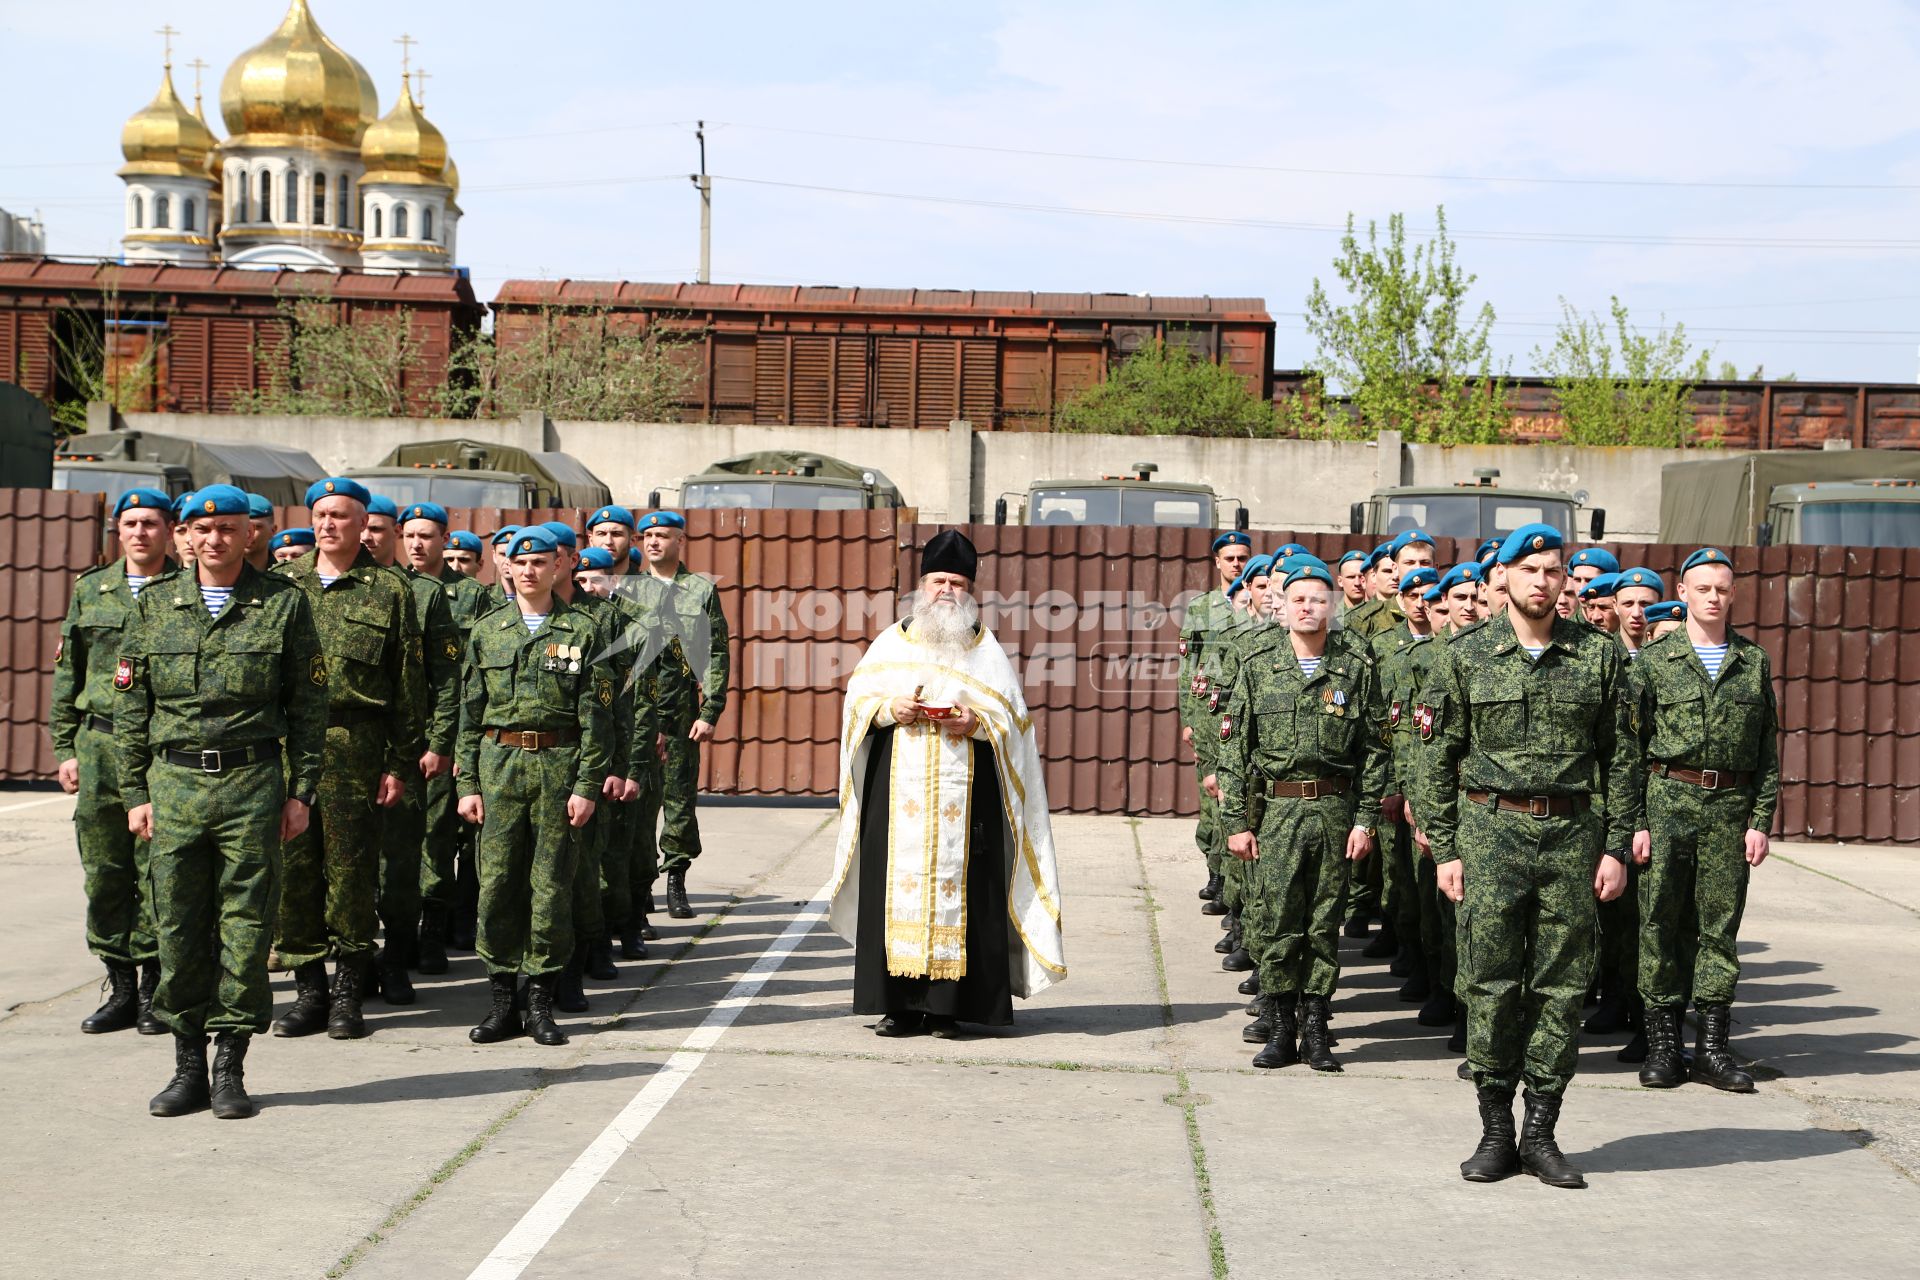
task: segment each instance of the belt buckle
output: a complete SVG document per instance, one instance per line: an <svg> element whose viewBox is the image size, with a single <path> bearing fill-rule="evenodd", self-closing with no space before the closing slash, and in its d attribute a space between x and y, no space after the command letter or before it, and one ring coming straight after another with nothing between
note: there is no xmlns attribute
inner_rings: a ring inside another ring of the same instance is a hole
<svg viewBox="0 0 1920 1280"><path fill-rule="evenodd" d="M1320 779L1315 779L1300 784L1300 798L1304 800L1317 800L1320 796Z"/></svg>
<svg viewBox="0 0 1920 1280"><path fill-rule="evenodd" d="M216 774L222 772L223 768L222 752L218 750L202 750L199 754L201 772L208 774Z"/></svg>
<svg viewBox="0 0 1920 1280"><path fill-rule="evenodd" d="M1720 772L1716 769L1707 769L1700 771L1700 785L1706 789L1718 790L1720 786Z"/></svg>
<svg viewBox="0 0 1920 1280"><path fill-rule="evenodd" d="M1551 816L1551 797L1545 796L1533 796L1528 798L1526 811L1529 817L1536 819L1544 819Z"/></svg>
<svg viewBox="0 0 1920 1280"><path fill-rule="evenodd" d="M538 737L539 731L521 731L519 735L521 748L530 751L535 751L539 749Z"/></svg>

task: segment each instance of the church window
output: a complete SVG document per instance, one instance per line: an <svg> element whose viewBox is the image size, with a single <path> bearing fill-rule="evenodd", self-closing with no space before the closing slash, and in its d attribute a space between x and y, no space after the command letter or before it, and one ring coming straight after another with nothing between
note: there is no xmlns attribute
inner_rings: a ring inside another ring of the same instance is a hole
<svg viewBox="0 0 1920 1280"><path fill-rule="evenodd" d="M421 212L421 238L428 241L432 241L434 237L432 208L423 208Z"/></svg>
<svg viewBox="0 0 1920 1280"><path fill-rule="evenodd" d="M273 186L270 172L264 169L258 173L258 204L259 220L264 222L272 220L271 190Z"/></svg>
<svg viewBox="0 0 1920 1280"><path fill-rule="evenodd" d="M247 193L244 177L237 175L239 179L232 188L232 196L229 221L233 223L244 223L247 219Z"/></svg>
<svg viewBox="0 0 1920 1280"><path fill-rule="evenodd" d="M284 176L285 194L285 222L296 225L300 220L299 187L299 177L296 171L290 170Z"/></svg>
<svg viewBox="0 0 1920 1280"><path fill-rule="evenodd" d="M133 194L131 204L131 224L133 228L140 229L144 227L144 198L138 194Z"/></svg>
<svg viewBox="0 0 1920 1280"><path fill-rule="evenodd" d="M196 225L195 201L190 198L183 201L182 212L182 229L187 232L193 232L197 230Z"/></svg>
<svg viewBox="0 0 1920 1280"><path fill-rule="evenodd" d="M353 224L351 217L351 201L348 176L343 173L338 176L336 206L339 211L340 226L351 228Z"/></svg>
<svg viewBox="0 0 1920 1280"><path fill-rule="evenodd" d="M393 236L402 239L409 236L408 206L398 205L393 208Z"/></svg>
<svg viewBox="0 0 1920 1280"><path fill-rule="evenodd" d="M154 226L158 229L170 229L170 206L169 197L163 193L155 196L154 215Z"/></svg>
<svg viewBox="0 0 1920 1280"><path fill-rule="evenodd" d="M322 226L329 225L326 206L328 190L328 180L326 174L316 173L313 179L312 189L313 193L312 202L312 224Z"/></svg>
<svg viewBox="0 0 1920 1280"><path fill-rule="evenodd" d="M380 207L376 205L370 207L369 214L372 235L376 240L383 235L383 226L382 211Z"/></svg>

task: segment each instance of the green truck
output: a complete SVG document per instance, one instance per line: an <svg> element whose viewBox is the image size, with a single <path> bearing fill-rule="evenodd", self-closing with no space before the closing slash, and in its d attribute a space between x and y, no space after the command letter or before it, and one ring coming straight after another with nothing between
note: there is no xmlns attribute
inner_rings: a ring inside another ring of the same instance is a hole
<svg viewBox="0 0 1920 1280"><path fill-rule="evenodd" d="M179 436L132 429L78 435L63 441L53 459L53 488L97 492L113 497L133 487L150 487L174 496L215 483L230 484L265 497L278 506L302 506L307 487L327 474L307 451L285 446Z"/></svg>
<svg viewBox="0 0 1920 1280"><path fill-rule="evenodd" d="M900 489L882 472L823 455L785 451L760 451L723 459L681 483L678 502L680 509L779 509L834 510L895 509L904 505ZM651 508L662 506L659 489L648 495Z"/></svg>
<svg viewBox="0 0 1920 1280"><path fill-rule="evenodd" d="M576 458L562 452L534 451L477 440L458 438L401 445L390 451L378 466L351 469L343 473L403 506L419 502L434 502L448 508L541 508L564 507L596 508L612 501L611 490Z"/></svg>
<svg viewBox="0 0 1920 1280"><path fill-rule="evenodd" d="M0 382L0 486L15 488L49 488L52 484L52 461L55 450L55 428L47 407L39 398L12 383Z"/></svg>
<svg viewBox="0 0 1920 1280"><path fill-rule="evenodd" d="M1035 526L1056 525L1147 526L1215 529L1224 527L1219 518L1222 503L1235 504L1233 528L1244 530L1249 527L1249 511L1239 499L1219 497L1208 484L1156 480L1157 463L1133 463L1130 476L1105 475L1092 479L1036 481L1024 494L1006 494L995 500L994 523L1009 524L1010 515L1018 515L1017 523ZM1019 499L1017 512L1010 509L1009 498Z"/></svg>
<svg viewBox="0 0 1920 1280"><path fill-rule="evenodd" d="M1349 533L1386 538L1417 527L1432 535L1475 541L1501 536L1526 523L1545 523L1559 530L1569 542L1579 539L1577 512L1589 512L1587 539L1597 542L1605 538L1605 509L1586 506L1587 494L1500 487L1498 468L1476 469L1474 482L1449 485L1406 486L1377 490L1365 501L1350 505Z"/></svg>
<svg viewBox="0 0 1920 1280"><path fill-rule="evenodd" d="M1661 477L1661 541L1691 545L1750 546L1819 544L1876 547L1920 547L1920 453L1896 450L1774 450L1664 465Z"/></svg>

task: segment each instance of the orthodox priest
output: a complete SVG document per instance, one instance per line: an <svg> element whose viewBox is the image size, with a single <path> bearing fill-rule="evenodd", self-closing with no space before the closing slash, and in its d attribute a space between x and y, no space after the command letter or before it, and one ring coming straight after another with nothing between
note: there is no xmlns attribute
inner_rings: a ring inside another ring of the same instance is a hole
<svg viewBox="0 0 1920 1280"><path fill-rule="evenodd" d="M874 1030L881 1036L957 1036L961 1022L1001 1027L1012 1023L1012 996L1030 997L1065 976L1058 884L1041 760L1018 680L1003 648L981 623L974 588L979 554L964 534L947 529L928 542L907 617L875 639L851 676L843 710L840 776L841 817L830 924L855 946L854 1012L882 1015Z"/></svg>

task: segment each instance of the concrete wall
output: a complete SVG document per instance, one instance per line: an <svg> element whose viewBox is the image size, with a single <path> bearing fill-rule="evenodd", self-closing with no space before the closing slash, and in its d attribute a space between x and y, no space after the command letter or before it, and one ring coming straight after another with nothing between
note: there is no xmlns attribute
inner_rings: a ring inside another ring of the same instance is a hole
<svg viewBox="0 0 1920 1280"><path fill-rule="evenodd" d="M396 445L458 437L472 438L536 451L554 447L545 440L542 415L534 414L506 420L332 418L312 416L128 413L121 416L127 428L252 443L267 443L306 449L329 473L376 465Z"/></svg>
<svg viewBox="0 0 1920 1280"><path fill-rule="evenodd" d="M1408 445L1402 451L1402 484L1448 484L1471 481L1477 468L1499 468L1501 486L1577 493L1585 489L1590 505L1606 508L1608 538L1644 541L1656 540L1659 529L1661 467L1666 463L1704 456L1698 451L1649 448L1598 448L1544 444L1519 446L1462 446Z"/></svg>

